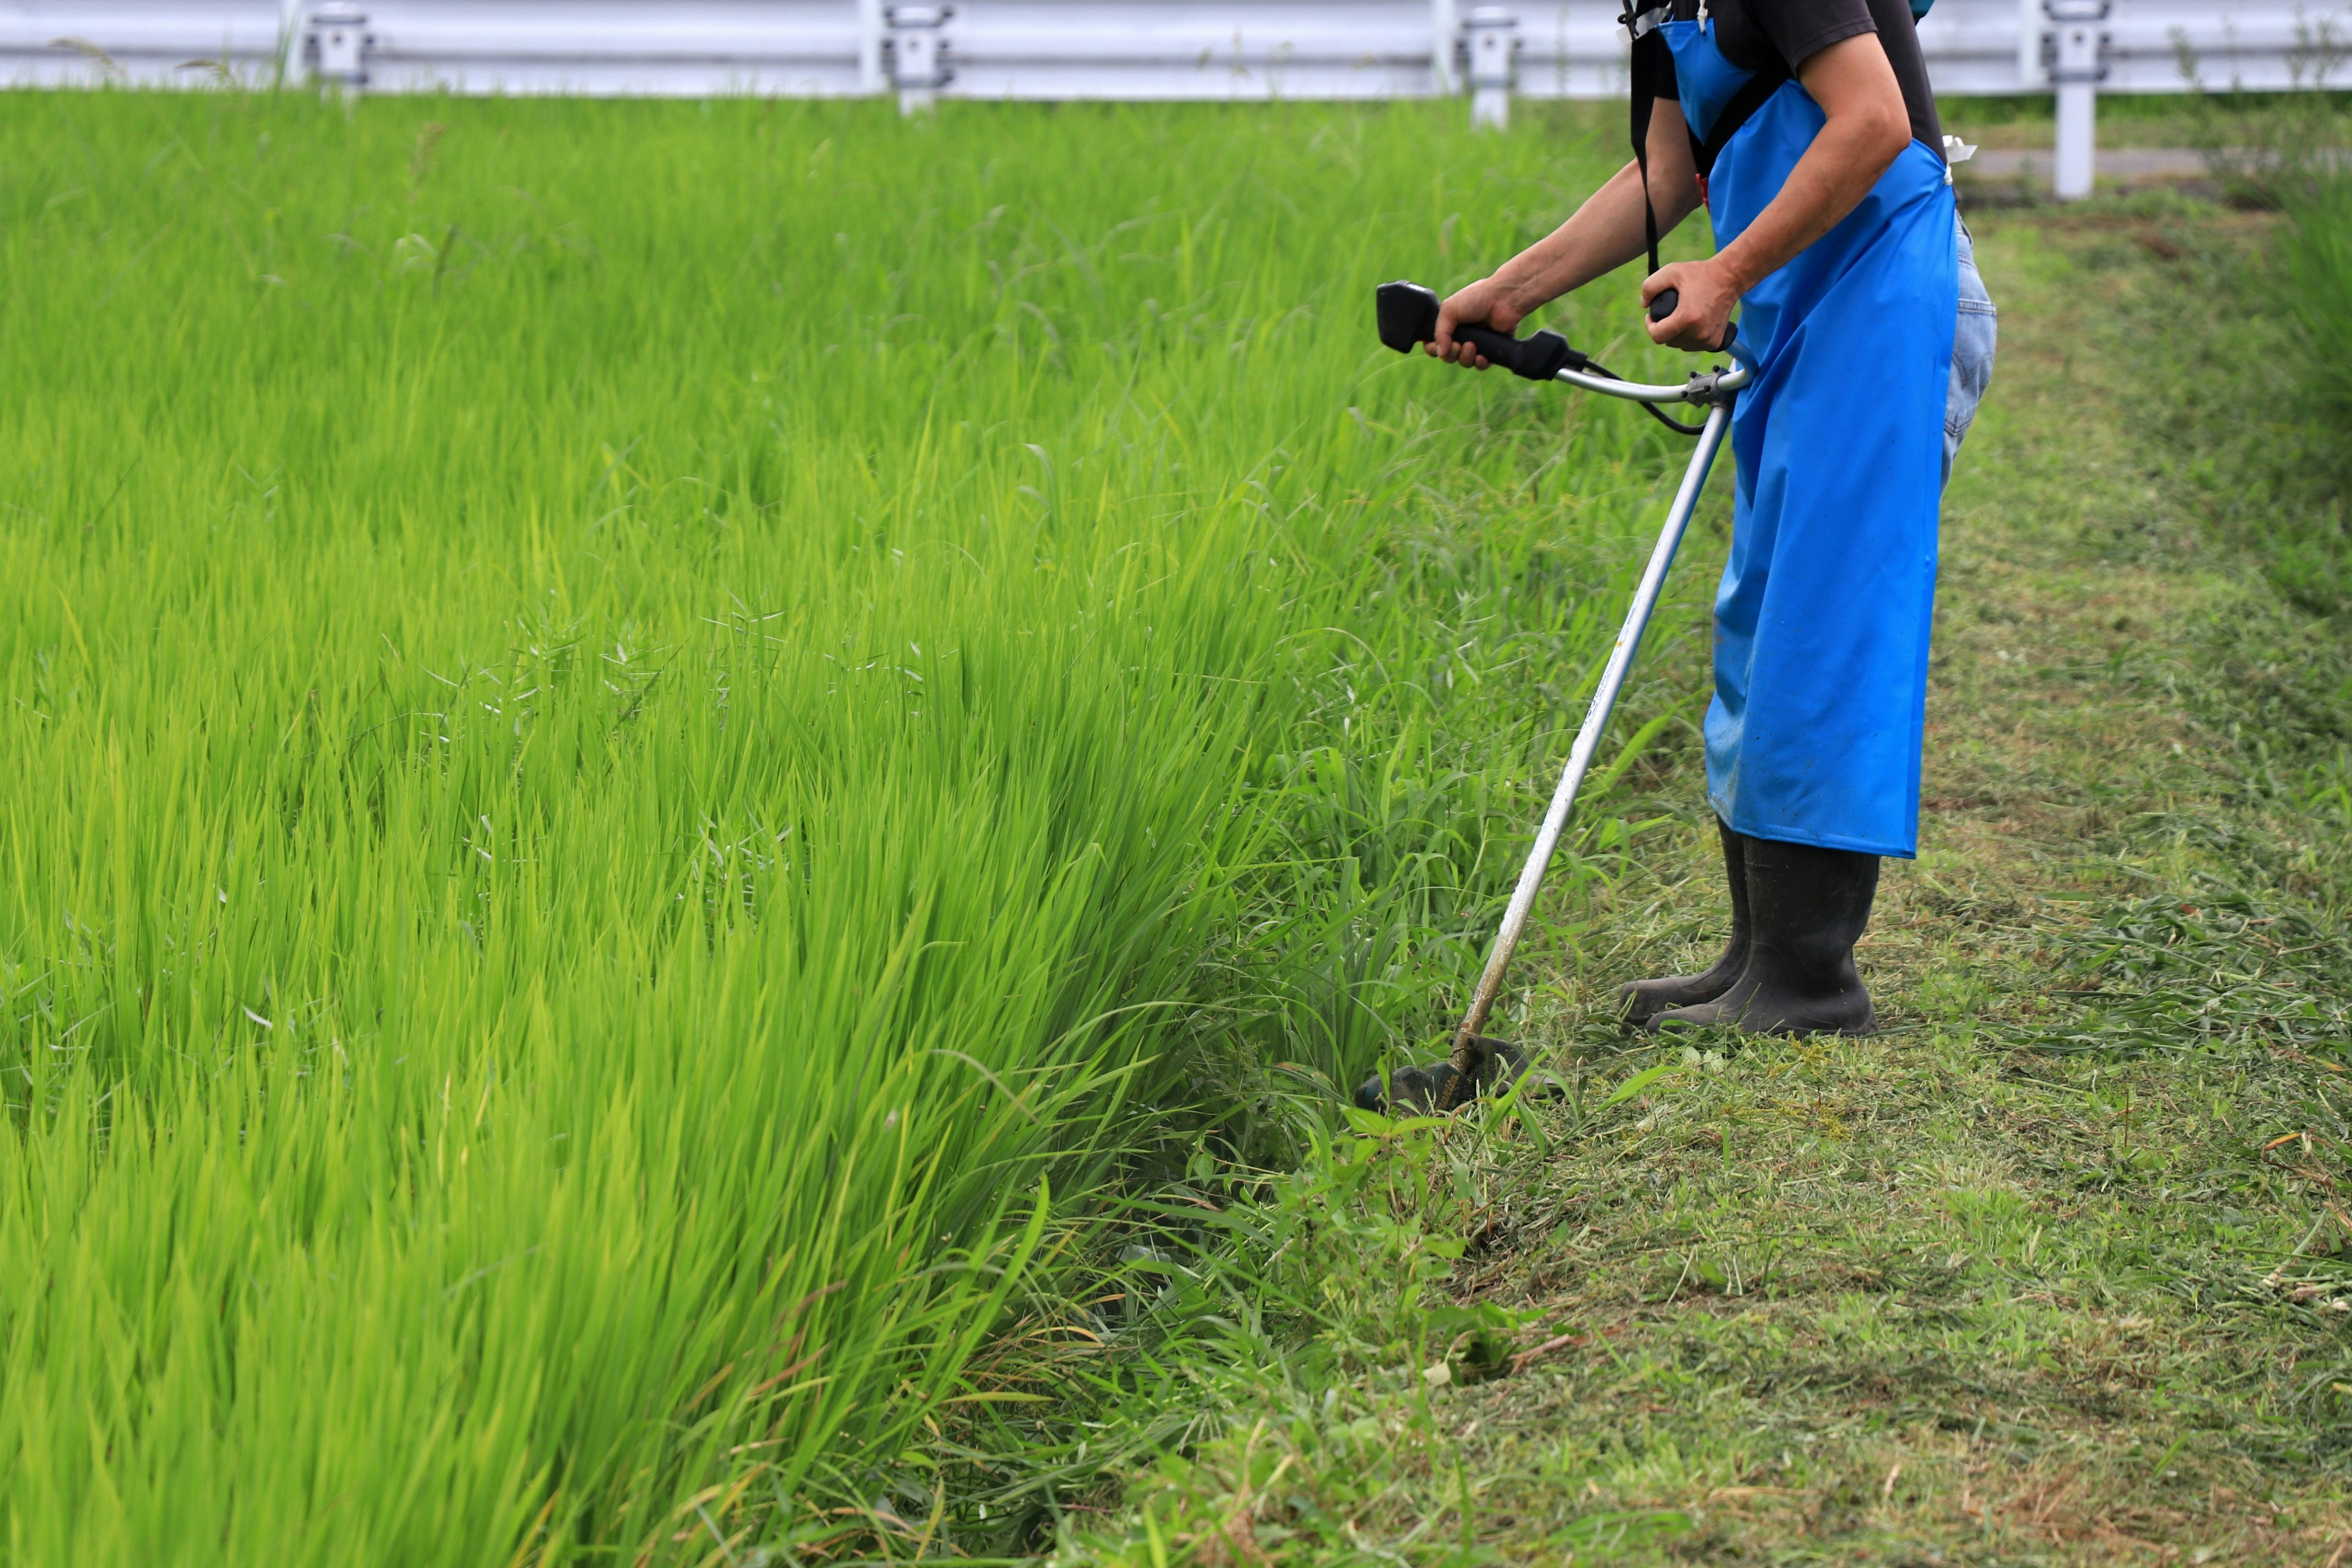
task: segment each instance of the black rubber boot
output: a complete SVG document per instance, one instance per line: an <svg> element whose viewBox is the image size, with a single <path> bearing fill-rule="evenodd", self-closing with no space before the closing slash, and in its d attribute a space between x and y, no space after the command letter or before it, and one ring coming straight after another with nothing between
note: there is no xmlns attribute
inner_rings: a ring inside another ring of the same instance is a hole
<svg viewBox="0 0 2352 1568"><path fill-rule="evenodd" d="M1853 961L1853 949L1867 925L1880 870L1877 856L1751 837L1744 843L1751 938L1748 963L1738 979L1716 1000L1659 1014L1647 1026L1653 1034L1690 1027L1730 1026L1749 1034L1868 1034L1875 1029L1874 1009Z"/></svg>
<svg viewBox="0 0 2352 1568"><path fill-rule="evenodd" d="M1433 1113L1455 1073L1450 1060L1443 1059L1424 1067L1407 1066L1392 1070L1389 1079L1390 1097L1383 1098L1381 1079L1376 1074L1359 1086L1353 1098L1359 1109L1380 1114L1389 1110L1391 1099L1398 1110L1410 1114ZM1501 1093L1527 1068L1525 1054L1510 1042L1482 1037L1473 1037L1480 1054L1472 1076L1472 1093L1462 1097L1457 1105Z"/></svg>
<svg viewBox="0 0 2352 1568"><path fill-rule="evenodd" d="M1619 989L1619 1010L1630 1027L1642 1027L1662 1013L1715 1000L1731 988L1746 968L1749 944L1749 910L1745 866L1745 837L1717 819L1732 914L1732 929L1728 943L1715 963L1702 973L1632 982Z"/></svg>

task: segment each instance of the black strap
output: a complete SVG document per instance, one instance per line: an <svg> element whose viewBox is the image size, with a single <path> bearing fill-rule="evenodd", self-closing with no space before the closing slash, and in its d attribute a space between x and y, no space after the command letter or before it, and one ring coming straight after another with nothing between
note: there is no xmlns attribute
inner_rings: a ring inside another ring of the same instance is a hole
<svg viewBox="0 0 2352 1568"><path fill-rule="evenodd" d="M1717 115L1704 141L1694 132L1690 139L1696 174L1703 181L1709 176L1715 162L1734 135L1790 77L1784 68L1757 72L1735 92Z"/></svg>
<svg viewBox="0 0 2352 1568"><path fill-rule="evenodd" d="M1636 13L1640 0L1625 0L1619 20L1632 39L1630 132L1643 193L1645 240L1650 274L1661 269L1660 235L1647 177L1647 142L1659 77L1656 51L1667 48L1655 26L1667 13L1667 6ZM1719 153L1739 129L1790 76L1784 64L1776 63L1777 68L1759 70L1737 90L1716 119L1704 141L1694 131L1688 134L1696 174L1703 186ZM1675 432L1691 437L1701 433L1704 426L1681 424L1653 405L1642 405L1645 413ZM1611 374L1597 365L1591 365L1591 372L1607 377Z"/></svg>
<svg viewBox="0 0 2352 1568"><path fill-rule="evenodd" d="M1671 3L1636 13L1640 0L1625 0L1619 20L1632 37L1631 139L1643 192L1646 248L1652 273L1661 267L1658 227L1647 178L1647 141L1659 75L1655 52L1666 47L1655 26L1671 10ZM1792 73L1776 57L1769 67L1757 71L1728 100L1703 138L1691 128L1690 142L1696 175L1705 182L1725 145ZM1721 0L1721 4L1737 5L1738 0Z"/></svg>
<svg viewBox="0 0 2352 1568"><path fill-rule="evenodd" d="M1663 38L1654 28L1643 31L1633 38L1632 50L1631 137L1643 192L1645 237L1650 273L1655 273L1661 268L1660 236L1647 177L1647 139L1653 115L1657 73L1654 68L1654 51L1666 47ZM1625 21L1632 26L1631 5L1629 2Z"/></svg>

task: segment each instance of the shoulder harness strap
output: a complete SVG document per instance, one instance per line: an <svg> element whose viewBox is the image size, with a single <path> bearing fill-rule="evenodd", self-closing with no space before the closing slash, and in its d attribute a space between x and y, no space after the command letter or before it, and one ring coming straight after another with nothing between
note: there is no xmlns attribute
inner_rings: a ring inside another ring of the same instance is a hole
<svg viewBox="0 0 2352 1568"><path fill-rule="evenodd" d="M1696 174L1703 183L1707 179L1719 154L1747 121L1791 77L1783 69L1757 72L1733 94L1715 121L1704 141L1693 132L1691 142Z"/></svg>
<svg viewBox="0 0 2352 1568"><path fill-rule="evenodd" d="M1619 20L1632 45L1630 107L1630 135L1643 195L1645 240L1650 271L1654 274L1661 266L1659 231L1647 180L1647 140L1653 113L1655 53L1666 47L1654 29L1671 16L1671 6L1662 4L1637 10L1638 0L1625 0Z"/></svg>

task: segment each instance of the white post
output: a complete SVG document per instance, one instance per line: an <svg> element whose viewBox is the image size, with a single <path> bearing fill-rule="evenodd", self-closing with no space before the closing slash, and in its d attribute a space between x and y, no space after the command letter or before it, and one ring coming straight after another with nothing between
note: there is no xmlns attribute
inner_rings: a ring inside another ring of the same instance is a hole
<svg viewBox="0 0 2352 1568"><path fill-rule="evenodd" d="M1433 89L1440 96L1450 96L1458 89L1454 68L1454 57L1460 39L1454 0L1432 0L1432 49L1431 63Z"/></svg>
<svg viewBox="0 0 2352 1568"><path fill-rule="evenodd" d="M1473 95L1471 122L1474 129L1504 130L1507 127L1509 101L1517 45L1517 20L1509 9L1500 5L1479 5L1471 10L1464 25L1468 58L1468 75Z"/></svg>
<svg viewBox="0 0 2352 1568"><path fill-rule="evenodd" d="M376 40L367 31L368 15L342 0L330 0L310 7L305 22L303 51L313 79L320 83L322 93L355 98L369 81L365 57Z"/></svg>
<svg viewBox="0 0 2352 1568"><path fill-rule="evenodd" d="M2086 81L2069 81L2057 85L2054 165L2054 194L2060 201L2078 200L2092 195L2095 182L2095 84Z"/></svg>
<svg viewBox="0 0 2352 1568"><path fill-rule="evenodd" d="M2109 15L2111 0L2043 0L2052 26L2048 56L2055 98L2054 195L2061 201L2079 200L2091 195L2095 184L2096 87L2105 73L2105 47L2108 39L2101 25Z"/></svg>
<svg viewBox="0 0 2352 1568"><path fill-rule="evenodd" d="M878 94L889 86L885 68L885 42L887 28L882 0L856 0L858 86L861 93Z"/></svg>
<svg viewBox="0 0 2352 1568"><path fill-rule="evenodd" d="M891 74L898 89L901 114L910 116L933 109L938 89L950 79L953 72L947 63L941 32L945 21L953 15L952 5L903 5L889 7L885 13L890 28Z"/></svg>

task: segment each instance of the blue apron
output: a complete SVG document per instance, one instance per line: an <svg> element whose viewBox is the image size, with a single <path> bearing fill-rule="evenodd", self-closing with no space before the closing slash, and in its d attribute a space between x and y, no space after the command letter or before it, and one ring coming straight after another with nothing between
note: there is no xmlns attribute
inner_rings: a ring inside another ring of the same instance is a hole
<svg viewBox="0 0 2352 1568"><path fill-rule="evenodd" d="M1709 800L1727 825L1751 837L1910 858L1915 853L1946 409L1958 291L1954 199L1940 155L1915 139L1849 216L1744 296L1738 331L1760 359L1760 374L1739 396L1731 427L1737 481L1732 546L1716 603L1715 695L1704 725ZM1822 110L1793 79L1767 100L1720 151L1707 184L1707 204L1718 246L1731 244L1773 198L1825 121ZM1664 22L1685 119L1701 137L1748 76L1717 50L1710 22Z"/></svg>

